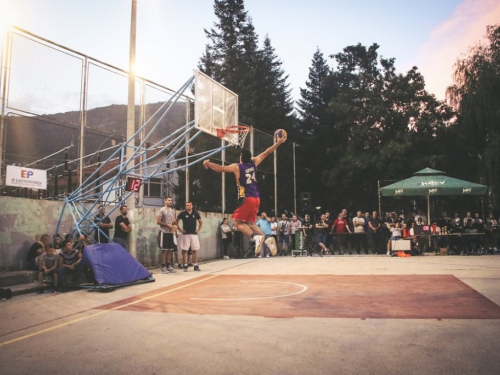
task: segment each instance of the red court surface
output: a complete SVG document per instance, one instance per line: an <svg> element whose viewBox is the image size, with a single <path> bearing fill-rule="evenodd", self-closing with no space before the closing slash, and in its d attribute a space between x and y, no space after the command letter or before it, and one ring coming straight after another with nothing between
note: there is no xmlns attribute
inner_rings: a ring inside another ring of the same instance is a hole
<svg viewBox="0 0 500 375"><path fill-rule="evenodd" d="M257 276L213 275L204 276L100 307L99 309L111 309L142 312L229 315L242 315L281 318L305 317L312 318L402 319L500 319L500 307L452 275L414 275L408 276L388 275L372 276L305 275Z"/></svg>

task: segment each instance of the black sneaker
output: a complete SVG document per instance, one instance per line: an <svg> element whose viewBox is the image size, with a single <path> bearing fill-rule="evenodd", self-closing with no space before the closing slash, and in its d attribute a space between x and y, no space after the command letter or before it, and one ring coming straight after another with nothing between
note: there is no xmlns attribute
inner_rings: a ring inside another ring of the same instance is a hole
<svg viewBox="0 0 500 375"><path fill-rule="evenodd" d="M178 267L178 269L183 269L182 263L181 265L179 262Z"/></svg>
<svg viewBox="0 0 500 375"><path fill-rule="evenodd" d="M188 272L188 267L189 266L185 265L183 267L184 272Z"/></svg>
<svg viewBox="0 0 500 375"><path fill-rule="evenodd" d="M38 288L36 293L39 294L43 294L44 292L44 291L43 287L40 287Z"/></svg>
<svg viewBox="0 0 500 375"><path fill-rule="evenodd" d="M198 265L195 265L194 267L194 271L200 271L200 269Z"/></svg>
<svg viewBox="0 0 500 375"><path fill-rule="evenodd" d="M192 263L188 263L188 267L193 267L193 264Z"/></svg>

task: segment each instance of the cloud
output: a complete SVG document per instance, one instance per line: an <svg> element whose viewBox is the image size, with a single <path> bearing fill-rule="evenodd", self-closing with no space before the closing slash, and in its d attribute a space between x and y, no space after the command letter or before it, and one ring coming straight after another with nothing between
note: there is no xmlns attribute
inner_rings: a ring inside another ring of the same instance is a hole
<svg viewBox="0 0 500 375"><path fill-rule="evenodd" d="M480 42L484 42L484 38L487 26L500 23L500 2L496 0L465 0L458 4L450 18L439 25L432 31L427 42L419 51L417 59L419 69L425 77L427 90L431 93L435 94L438 99L444 99L447 87L453 83L453 77L454 65L458 59L463 58L467 55L469 49Z"/></svg>

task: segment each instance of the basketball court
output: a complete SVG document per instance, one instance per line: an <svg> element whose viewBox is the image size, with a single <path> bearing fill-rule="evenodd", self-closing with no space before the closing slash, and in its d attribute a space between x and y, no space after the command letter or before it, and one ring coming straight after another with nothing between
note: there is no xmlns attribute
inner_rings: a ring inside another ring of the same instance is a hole
<svg viewBox="0 0 500 375"><path fill-rule="evenodd" d="M140 312L254 316L273 318L298 318L413 319L500 319L500 307L452 275L363 275L359 276L345 275L291 275L271 276L210 275L199 277L188 282L166 287L98 308Z"/></svg>
<svg viewBox="0 0 500 375"><path fill-rule="evenodd" d="M154 271L156 282L118 289L110 293L79 291L58 295L24 295L0 304L0 361L4 374L34 373L46 358L56 358L63 347L67 361L50 361L45 368L49 372L94 373L134 373L277 374L398 374L403 372L413 374L496 374L500 372L500 256L391 258L383 256L339 256L333 257L282 257L266 259L241 259L201 264L202 271L164 275Z"/></svg>

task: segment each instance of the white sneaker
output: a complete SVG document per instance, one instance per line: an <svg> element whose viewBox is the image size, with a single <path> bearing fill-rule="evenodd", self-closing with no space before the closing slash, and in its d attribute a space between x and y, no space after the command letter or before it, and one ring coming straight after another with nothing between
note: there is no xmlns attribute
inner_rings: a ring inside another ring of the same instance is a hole
<svg viewBox="0 0 500 375"><path fill-rule="evenodd" d="M168 268L167 269L168 273L176 273L177 271L172 268L174 267L170 267Z"/></svg>
<svg viewBox="0 0 500 375"><path fill-rule="evenodd" d="M255 253L258 254L261 252L263 236L261 235L255 235L253 238L253 239L255 242Z"/></svg>
<svg viewBox="0 0 500 375"><path fill-rule="evenodd" d="M161 268L161 272L164 274L168 274L169 272L165 266L164 266L162 267Z"/></svg>
<svg viewBox="0 0 500 375"><path fill-rule="evenodd" d="M263 242L267 245L267 246L272 254L273 253L275 252L275 242L274 242L272 237L268 238Z"/></svg>

